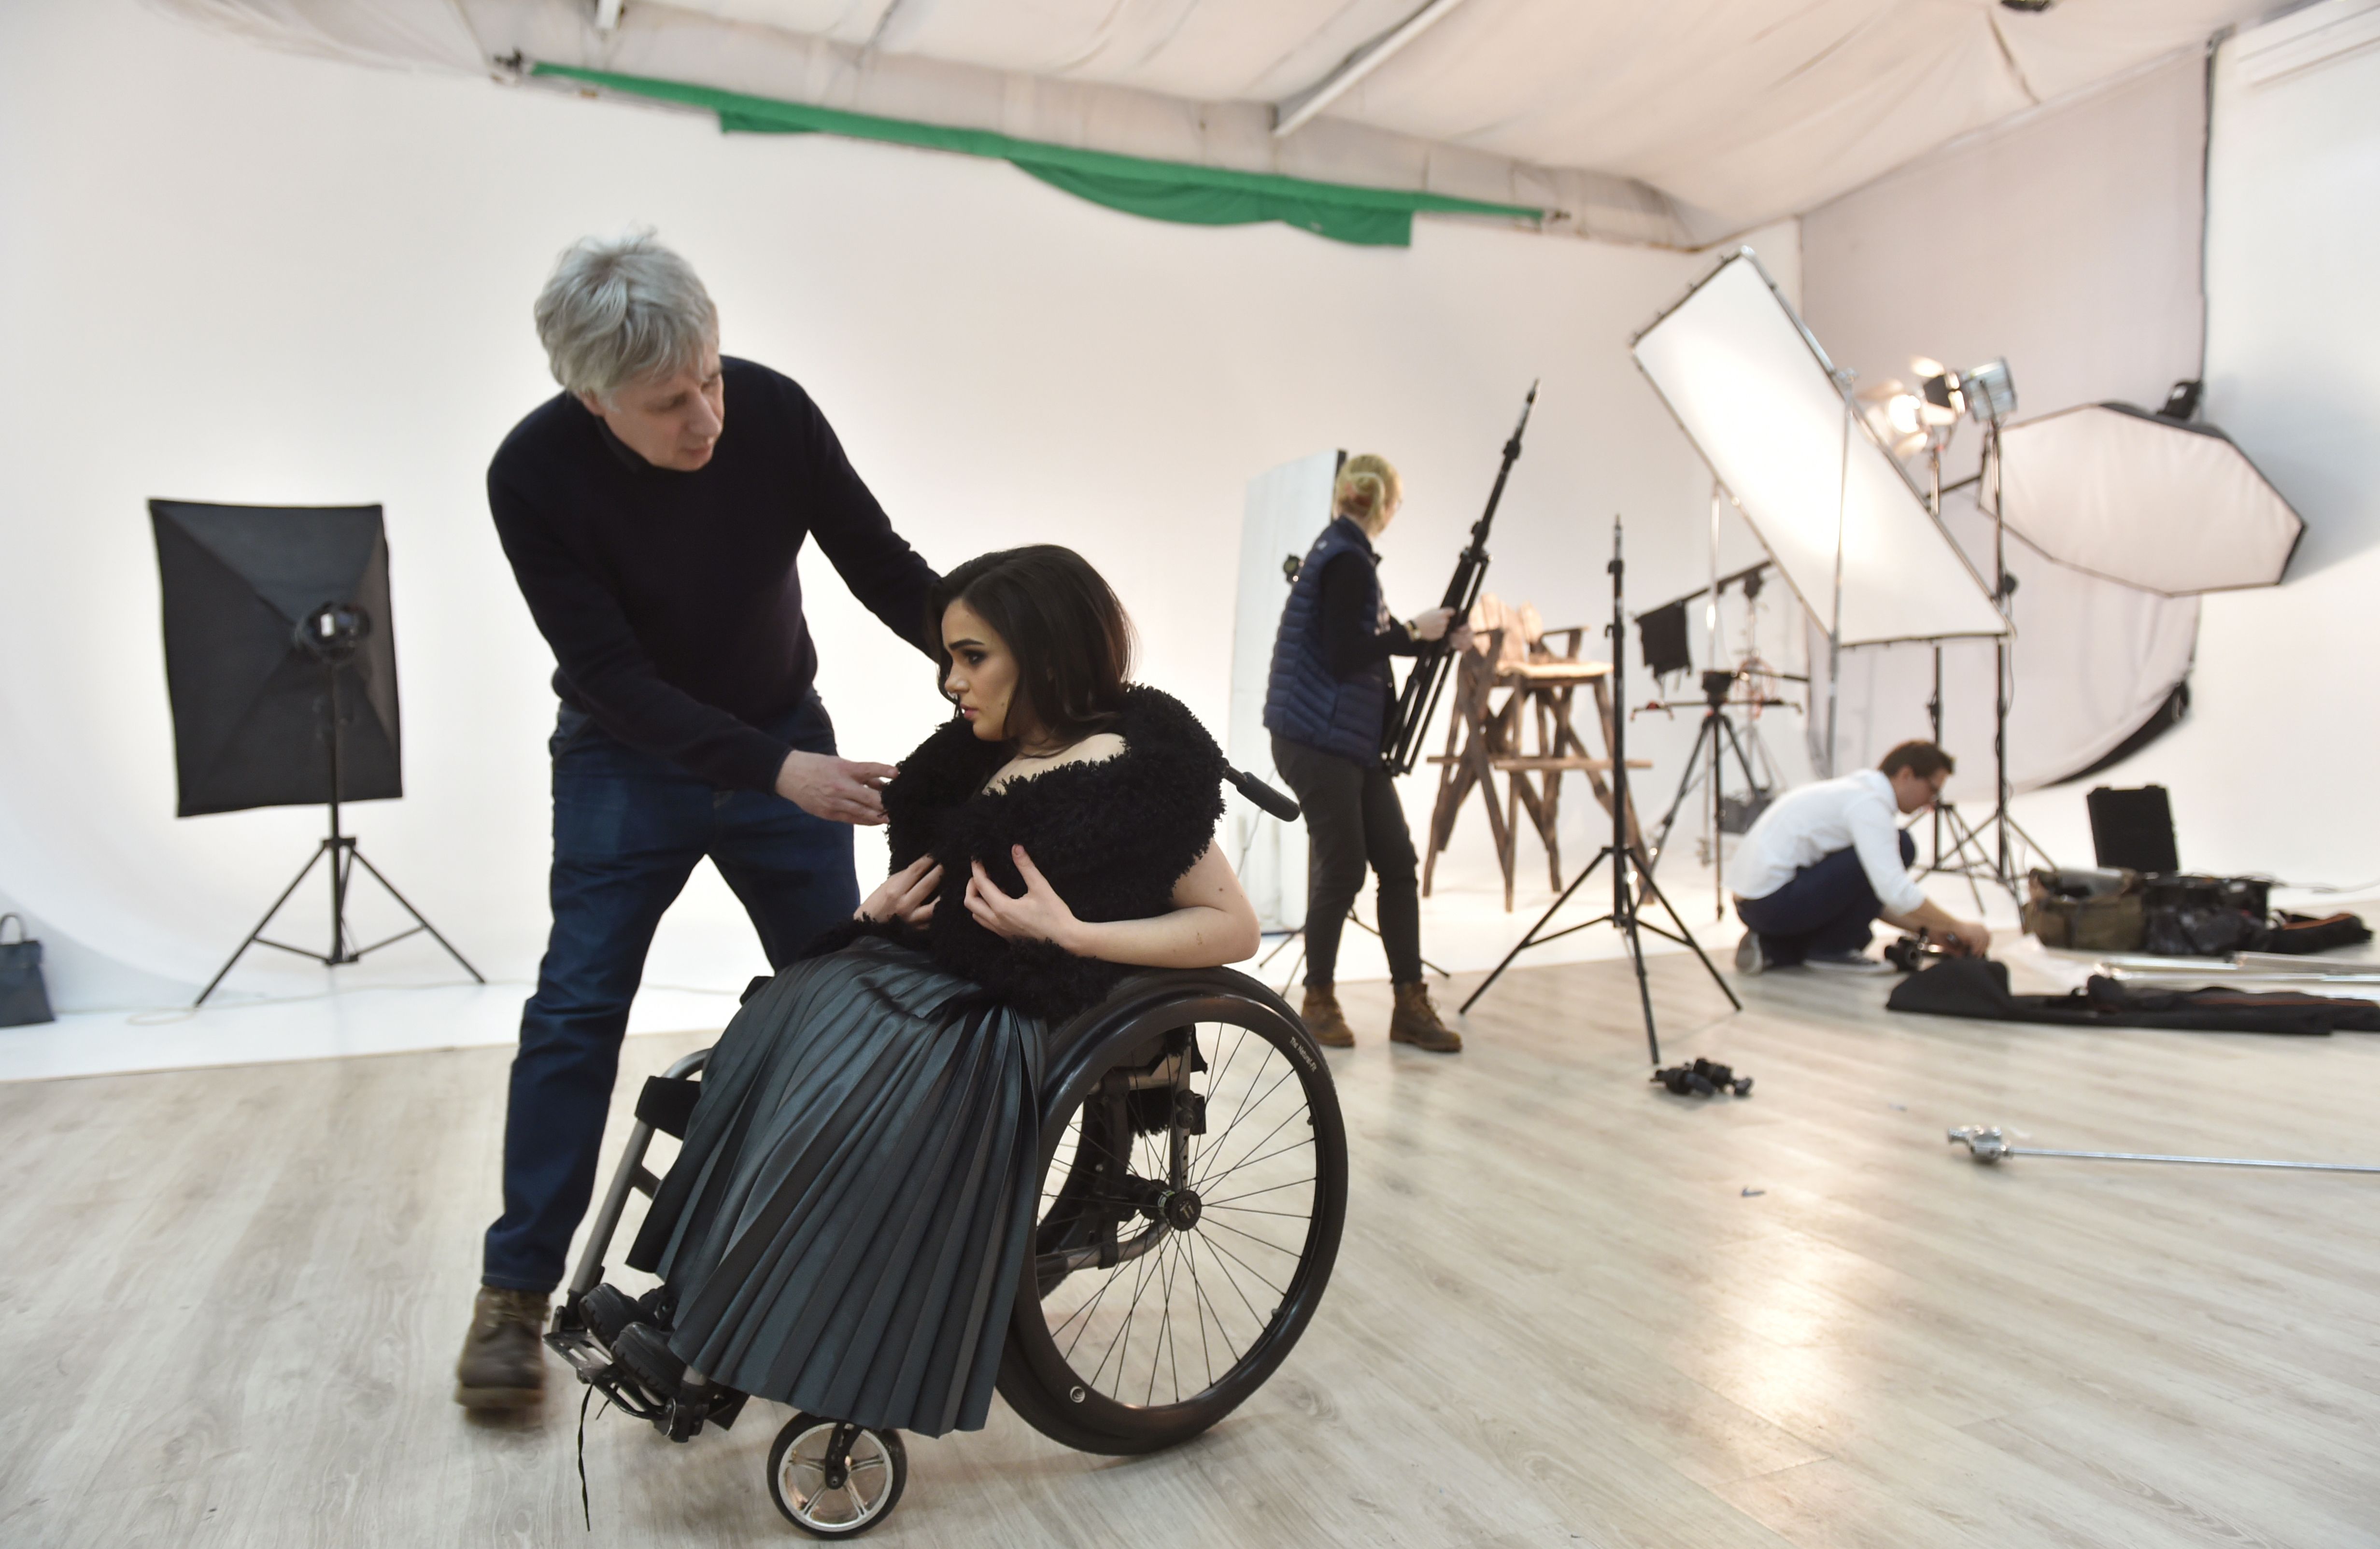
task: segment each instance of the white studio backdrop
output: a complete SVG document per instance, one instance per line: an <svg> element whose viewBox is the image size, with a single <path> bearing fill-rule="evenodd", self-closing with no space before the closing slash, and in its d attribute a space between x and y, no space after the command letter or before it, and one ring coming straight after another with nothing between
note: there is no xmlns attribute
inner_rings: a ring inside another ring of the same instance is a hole
<svg viewBox="0 0 2380 1549"><path fill-rule="evenodd" d="M2366 5L2330 0L2228 41L2216 56L2207 192L2205 418L2228 431L2305 520L2306 531L2283 586L2203 598L2191 719L2105 778L2117 784L2159 781L2170 789L2181 862L2198 869L2269 872L2290 881L2350 885L2380 878L2380 824L2370 805L2371 773L2380 754L2380 489L2372 477L2380 448L2380 298L2371 280L2380 229L2380 61ZM2036 837L2089 853L2079 799L2057 806L2037 798L2020 808Z"/></svg>
<svg viewBox="0 0 2380 1549"><path fill-rule="evenodd" d="M2199 375L2204 302L2200 254L2206 116L2204 55L2193 48L2076 100L2062 101L1937 152L1810 213L1803 224L1807 321L1827 350L1870 391L1894 381L1914 386L1911 357L1925 355L1961 370L1999 357L2010 361L2022 420L2109 398L2156 407L2173 381ZM2194 600L2158 599L2059 566L2012 541L2017 694L2011 714L2010 776L2020 790L2072 773L2115 748L2155 715L2190 667L2198 613ZM1933 653L1921 645L1846 653L1836 756L1839 768L1871 766L1893 743L1925 732ZM1945 649L1945 740L1961 761L1950 792L1973 809L1992 800L1993 650L1957 643ZM1988 527L1953 500L1945 519L1987 583L1992 572ZM1975 472L1983 437L1973 423L1961 425L1943 463L1950 485ZM2088 859L2088 842L2053 849L2060 861Z"/></svg>
<svg viewBox="0 0 2380 1549"><path fill-rule="evenodd" d="M1605 619L1609 514L1631 515L1632 600L1674 595L1704 575L1706 476L1627 359L1626 340L1708 264L1705 258L1425 222L1411 250L1352 249L1277 226L1208 231L1145 222L1073 200L1002 164L811 137L722 138L706 119L272 53L188 28L129 1L0 8L0 323L12 346L0 418L0 888L57 944L65 1005L154 1004L211 973L320 838L320 809L276 809L176 822L154 563L142 502L152 496L267 503L383 502L390 536L408 796L350 809L368 853L492 978L529 979L546 930L548 654L516 593L484 511L483 467L506 429L552 391L528 309L556 253L577 236L649 223L699 266L721 306L727 348L786 369L811 389L902 531L937 565L1022 540L1072 543L1107 572L1133 611L1146 649L1142 673L1226 729L1240 517L1250 474L1326 445L1387 453L1408 477L1407 508L1383 544L1387 593L1402 612L1434 600L1488 487L1516 392L1542 375L1540 407L1498 523L1491 587L1560 623ZM896 758L941 717L925 660L891 638L812 555L803 561L827 703L853 756ZM739 907L706 866L662 930L647 981L735 987L761 962ZM451 979L434 946L411 943L338 974L341 985ZM225 986L237 996L320 986L322 970L251 954ZM1439 868L1442 887L1494 875L1481 823ZM301 943L322 933L322 900L310 888L284 928ZM1774 269L1792 267L1791 228L1755 238ZM881 865L880 841L862 833L862 873ZM1426 817L1431 788L1412 781L1408 809Z"/></svg>

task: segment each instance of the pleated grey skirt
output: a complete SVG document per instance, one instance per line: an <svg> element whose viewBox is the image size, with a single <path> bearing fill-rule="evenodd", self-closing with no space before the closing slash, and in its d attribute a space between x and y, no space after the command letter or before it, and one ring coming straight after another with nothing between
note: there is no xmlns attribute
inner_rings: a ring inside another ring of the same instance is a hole
<svg viewBox="0 0 2380 1549"><path fill-rule="evenodd" d="M709 1061L683 1148L658 1192L631 1261L654 1268L678 1289L673 1350L714 1381L832 1419L933 1435L985 1424L1012 1301L1036 1215L1043 1027L905 946L866 939L782 971L730 1023Z"/></svg>

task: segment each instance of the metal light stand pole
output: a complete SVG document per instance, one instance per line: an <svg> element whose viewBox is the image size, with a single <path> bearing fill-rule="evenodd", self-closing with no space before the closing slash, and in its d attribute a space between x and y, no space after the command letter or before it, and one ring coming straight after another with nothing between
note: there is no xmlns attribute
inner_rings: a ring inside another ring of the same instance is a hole
<svg viewBox="0 0 2380 1549"><path fill-rule="evenodd" d="M1569 883L1555 901L1458 1009L1465 1014L1523 951L1597 926L1609 923L1618 929L1632 962L1638 984L1650 1058L1655 1068L1660 1064L1656 1022L1639 930L1647 931L1690 949L1737 1011L1742 1004L1652 877L1651 870L1632 842L1627 818L1631 808L1626 752L1624 563L1621 518L1615 515L1613 556L1607 568L1613 579L1613 607L1609 635L1613 704L1610 735L1612 839ZM1549 934L1538 934L1606 859L1613 861L1613 901L1609 913ZM1676 927L1674 932L1641 918L1639 891L1649 892Z"/></svg>
<svg viewBox="0 0 2380 1549"><path fill-rule="evenodd" d="M367 954L417 934L428 933L480 985L487 983L483 976L360 852L357 838L343 834L340 816L342 715L338 676L341 668L353 654L355 635L322 638L313 632L322 610L302 626L301 646L322 663L327 687L330 833L252 930L191 1004L195 1010L204 1003L250 946L262 945L335 967L358 962ZM328 953L316 952L264 938L261 932L324 856L330 857L331 933ZM345 915L352 867L358 863L416 922L412 927L362 948L353 948Z"/></svg>

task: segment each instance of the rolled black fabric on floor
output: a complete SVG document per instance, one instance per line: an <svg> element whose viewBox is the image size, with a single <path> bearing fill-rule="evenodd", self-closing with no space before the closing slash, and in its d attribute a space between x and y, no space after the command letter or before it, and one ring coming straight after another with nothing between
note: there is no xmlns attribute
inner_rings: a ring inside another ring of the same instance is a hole
<svg viewBox="0 0 2380 1549"><path fill-rule="evenodd" d="M2005 964L1977 958L1942 962L1913 975L1894 988L1886 1004L1892 1010L2009 1022L2204 1032L2244 1032L2288 1035L2327 1035L2335 1030L2380 1032L2380 1003L2290 992L2253 993L2222 989L2188 990L2134 989L2102 975L2092 975L2085 988L2061 996L2013 994Z"/></svg>

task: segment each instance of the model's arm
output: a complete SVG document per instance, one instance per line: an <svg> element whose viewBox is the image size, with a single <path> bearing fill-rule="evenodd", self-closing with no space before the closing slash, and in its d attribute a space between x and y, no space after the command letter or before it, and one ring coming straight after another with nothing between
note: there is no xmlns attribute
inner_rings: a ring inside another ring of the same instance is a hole
<svg viewBox="0 0 2380 1549"><path fill-rule="evenodd" d="M1144 919L1087 923L1076 918L1019 845L1013 853L1026 891L1022 896L1007 896L977 862L965 899L969 911L987 928L1007 938L1049 940L1074 955L1135 966L1182 968L1220 966L1253 956L1260 944L1259 922L1228 862L1211 844L1174 887L1170 913Z"/></svg>

